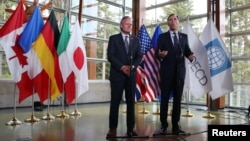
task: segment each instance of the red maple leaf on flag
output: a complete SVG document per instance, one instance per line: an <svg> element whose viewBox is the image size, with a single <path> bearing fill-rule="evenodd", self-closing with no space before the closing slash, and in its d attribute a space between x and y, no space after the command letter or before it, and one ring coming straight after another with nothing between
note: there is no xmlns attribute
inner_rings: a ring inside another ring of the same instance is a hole
<svg viewBox="0 0 250 141"><path fill-rule="evenodd" d="M23 54L26 52L24 52L18 43L18 41L20 37L20 35L17 35L16 37L16 41L14 46L12 46L13 51L15 52L15 56L10 57L9 60L14 59L16 56L17 58L19 63L22 67L22 68L26 65L28 65L27 57Z"/></svg>

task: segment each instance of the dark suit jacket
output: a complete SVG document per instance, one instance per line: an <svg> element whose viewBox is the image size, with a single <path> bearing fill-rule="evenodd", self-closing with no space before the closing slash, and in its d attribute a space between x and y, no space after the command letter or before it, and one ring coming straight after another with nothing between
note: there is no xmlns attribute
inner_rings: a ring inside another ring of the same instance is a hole
<svg viewBox="0 0 250 141"><path fill-rule="evenodd" d="M108 60L111 64L110 71L110 79L111 81L115 81L124 80L127 76L121 71L121 67L124 65L129 65L132 63L135 67L132 72L133 76L135 76L137 67L141 62L142 58L141 51L141 47L139 39L136 36L130 35L129 46L129 53L126 52L124 40L123 41L122 34L120 33L118 34L117 34L110 36L108 46L108 52L107 56ZM131 58L132 55L132 60Z"/></svg>
<svg viewBox="0 0 250 141"><path fill-rule="evenodd" d="M186 73L184 57L187 57L192 54L192 50L191 52L188 42L188 38L186 34L179 32L178 31L179 37L179 43L177 51L176 48L175 50L171 39L170 31L169 31L159 35L155 55L160 61L161 62L160 73L161 79L161 83L165 84L165 85L169 83L173 83L175 82L170 82L168 81L172 81L174 76L176 76L177 67L178 69L179 75L178 73L179 79L184 79L185 77L185 73ZM165 58L161 59L160 58L158 53L159 49L162 50L166 50L169 52L168 53Z"/></svg>

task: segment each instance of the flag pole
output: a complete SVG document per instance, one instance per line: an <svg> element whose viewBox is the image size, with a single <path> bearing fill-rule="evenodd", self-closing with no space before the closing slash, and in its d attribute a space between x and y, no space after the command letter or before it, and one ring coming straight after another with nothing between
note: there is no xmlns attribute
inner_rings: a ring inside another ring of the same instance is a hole
<svg viewBox="0 0 250 141"><path fill-rule="evenodd" d="M46 115L43 117L41 118L44 120L53 120L56 118L54 116L49 113L50 109L51 97L51 90L50 83L50 79L48 79L49 83L48 96L47 110L47 115Z"/></svg>
<svg viewBox="0 0 250 141"><path fill-rule="evenodd" d="M157 106L156 112L153 112L154 115L160 115L160 110L159 106L160 100L159 101L159 96L158 94L157 101L156 100L157 104L156 103ZM155 17L157 17L157 11L155 11ZM157 22L158 23L157 19L156 20L156 24ZM157 24L157 25L158 25L159 24Z"/></svg>
<svg viewBox="0 0 250 141"><path fill-rule="evenodd" d="M207 98L208 96L207 105L208 105L207 108L208 106L207 114L203 116L203 118L212 119L216 118L215 117L215 116L211 114L210 109L210 96L208 93Z"/></svg>
<svg viewBox="0 0 250 141"><path fill-rule="evenodd" d="M48 120L53 120L56 118L54 116L50 114L50 110L51 98L51 83L50 79L48 79L49 83L49 88L48 97L47 110L47 115L46 115L41 119ZM53 5L51 6L52 8L53 11Z"/></svg>
<svg viewBox="0 0 250 141"><path fill-rule="evenodd" d="M186 107L187 109L186 114L181 115L184 117L193 117L193 116L189 111L189 97L190 91L189 89L187 93L186 94L187 99L186 97L187 101L187 105Z"/></svg>
<svg viewBox="0 0 250 141"><path fill-rule="evenodd" d="M64 106L65 92L64 90L63 93L60 95L62 95L61 102L62 103L61 112L57 115L55 116L58 118L62 118L62 119L70 117L69 116L69 115L65 113L64 108L65 110Z"/></svg>
<svg viewBox="0 0 250 141"><path fill-rule="evenodd" d="M13 126L22 124L22 122L17 119L16 116L16 94L15 96L16 90L16 85L15 83L14 90L14 110L13 117L10 121L6 123L6 125L10 125Z"/></svg>
<svg viewBox="0 0 250 141"><path fill-rule="evenodd" d="M66 93L64 89L64 83L63 85L63 89L61 103L62 101L62 108L61 112L57 115L55 116L58 118L64 118L62 119L67 118L69 117L69 115L65 113L65 109L64 104L65 100L64 102ZM65 16L69 15L68 14L67 9L65 12Z"/></svg>
<svg viewBox="0 0 250 141"><path fill-rule="evenodd" d="M32 112L31 117L25 120L25 122L31 122L29 123L37 122L41 119L36 118L34 115L34 89L33 87L32 101ZM34 8L36 4L37 6L39 4L39 0L35 1L34 1L33 5L34 3ZM34 11L35 10L31 11L34 12Z"/></svg>
<svg viewBox="0 0 250 141"><path fill-rule="evenodd" d="M143 109L138 113L143 114L148 114L150 112L146 110L145 105L145 99L143 102Z"/></svg>
<svg viewBox="0 0 250 141"><path fill-rule="evenodd" d="M207 105L208 109L207 110L207 114L203 116L203 118L212 119L216 117L210 113L210 96L211 95L207 94ZM212 18L214 22L214 0L212 0L211 2L212 10L212 14L211 12L207 13L209 14L209 18Z"/></svg>
<svg viewBox="0 0 250 141"><path fill-rule="evenodd" d="M147 111L144 104L145 104L145 99L144 97L143 104L143 109L140 111L138 112L141 114L148 114L150 112L148 111ZM143 21L145 19L142 19L142 24L144 24Z"/></svg>
<svg viewBox="0 0 250 141"><path fill-rule="evenodd" d="M193 117L193 116L189 111L189 97L190 93L190 89L189 87L188 92L186 92L187 106L186 107L187 109L186 114L182 115L184 117ZM189 22L189 16L187 16L187 22Z"/></svg>
<svg viewBox="0 0 250 141"><path fill-rule="evenodd" d="M78 89L78 85L76 85L76 89L75 98L75 110L69 115L74 116L81 116L81 114L77 109L77 101L78 95L77 97ZM79 84L78 82L77 84Z"/></svg>
<svg viewBox="0 0 250 141"><path fill-rule="evenodd" d="M25 120L25 122L26 122L32 123L37 122L41 120L37 118L34 116L34 94L33 96L34 92L34 88L33 90L32 99L32 112L31 117Z"/></svg>
<svg viewBox="0 0 250 141"><path fill-rule="evenodd" d="M157 103L156 102L157 107L156 112L154 112L151 114L158 115L160 114L159 104L160 100L159 102L159 95L156 101Z"/></svg>
<svg viewBox="0 0 250 141"><path fill-rule="evenodd" d="M78 86L79 88L78 84L79 86L79 83L77 83L78 85L76 85L75 101L75 108L74 112L73 112L69 115L76 116L81 116L81 114L77 109L77 100L78 96L77 98L78 94ZM82 0L79 1L79 8L80 6L78 14L78 20L77 21L79 22L79 26L81 26L82 14L82 9L83 5Z"/></svg>

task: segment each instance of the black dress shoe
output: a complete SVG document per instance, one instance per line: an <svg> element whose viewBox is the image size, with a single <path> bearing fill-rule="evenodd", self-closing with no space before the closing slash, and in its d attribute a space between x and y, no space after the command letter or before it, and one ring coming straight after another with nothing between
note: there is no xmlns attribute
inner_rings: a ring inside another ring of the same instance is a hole
<svg viewBox="0 0 250 141"><path fill-rule="evenodd" d="M186 134L187 133L179 128L175 128L173 129L172 130L172 134L178 135L182 134Z"/></svg>
<svg viewBox="0 0 250 141"><path fill-rule="evenodd" d="M116 137L116 129L110 129L107 134L106 138L111 138L109 137L113 138L111 137Z"/></svg>
<svg viewBox="0 0 250 141"><path fill-rule="evenodd" d="M128 137L138 136L138 134L134 131L128 131L127 134Z"/></svg>
<svg viewBox="0 0 250 141"><path fill-rule="evenodd" d="M161 127L159 133L162 134L166 134L167 132L166 128L165 127Z"/></svg>

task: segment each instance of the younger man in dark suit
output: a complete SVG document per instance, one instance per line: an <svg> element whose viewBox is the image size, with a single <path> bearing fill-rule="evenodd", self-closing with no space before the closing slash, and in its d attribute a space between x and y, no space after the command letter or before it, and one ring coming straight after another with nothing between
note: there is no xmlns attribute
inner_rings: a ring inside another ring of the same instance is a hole
<svg viewBox="0 0 250 141"><path fill-rule="evenodd" d="M169 27L169 31L166 32L159 35L158 39L157 48L155 52L155 56L160 60L161 65L160 67L161 93L160 114L161 128L160 132L165 135L168 125L167 118L169 98L171 91L173 92L173 101L172 122L172 130L173 134L186 133L182 131L179 125L181 110L181 101L183 90L185 75L186 71L184 57L187 57L191 62L195 56L189 47L188 41L188 37L185 33L178 32L179 21L178 16L174 14L170 14L167 19L167 23Z"/></svg>

